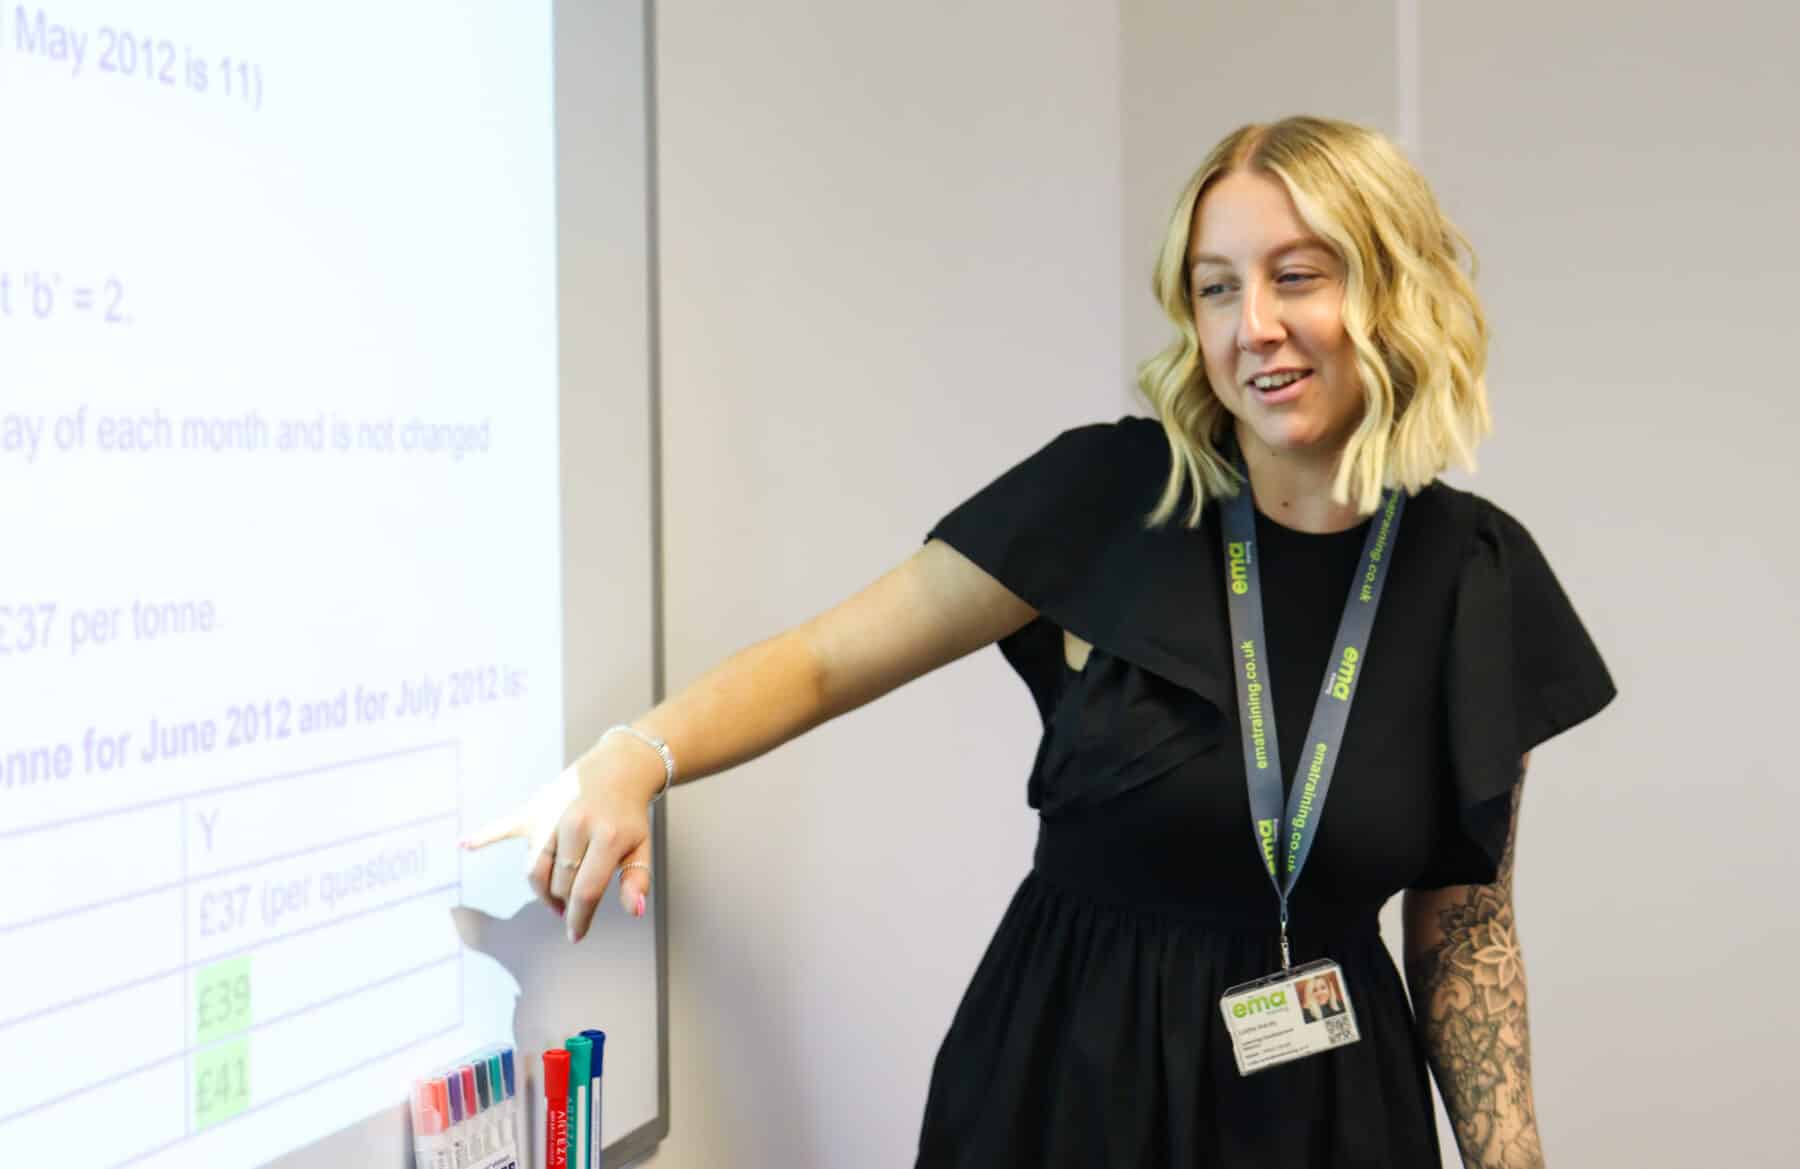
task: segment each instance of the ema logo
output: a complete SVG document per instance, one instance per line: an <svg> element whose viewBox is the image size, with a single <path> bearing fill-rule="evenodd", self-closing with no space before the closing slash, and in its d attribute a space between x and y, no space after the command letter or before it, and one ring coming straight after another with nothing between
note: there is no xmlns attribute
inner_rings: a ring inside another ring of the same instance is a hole
<svg viewBox="0 0 1800 1169"><path fill-rule="evenodd" d="M1341 701L1348 701L1350 697L1350 689L1355 677L1359 660L1359 656L1355 647L1346 647L1342 663L1338 668L1330 691L1333 696Z"/></svg>
<svg viewBox="0 0 1800 1169"><path fill-rule="evenodd" d="M1272 994L1252 996L1249 1000L1236 1002L1232 1007L1232 1014L1239 1019L1271 1010L1283 1009L1287 1006L1286 989L1275 990Z"/></svg>
<svg viewBox="0 0 1800 1169"><path fill-rule="evenodd" d="M1248 545L1244 542L1232 542L1228 545L1229 569L1229 586L1232 592L1242 596L1248 592L1247 567L1248 555Z"/></svg>
<svg viewBox="0 0 1800 1169"><path fill-rule="evenodd" d="M1259 842L1266 866L1272 876L1275 872L1276 821L1272 819L1258 819L1257 824Z"/></svg>

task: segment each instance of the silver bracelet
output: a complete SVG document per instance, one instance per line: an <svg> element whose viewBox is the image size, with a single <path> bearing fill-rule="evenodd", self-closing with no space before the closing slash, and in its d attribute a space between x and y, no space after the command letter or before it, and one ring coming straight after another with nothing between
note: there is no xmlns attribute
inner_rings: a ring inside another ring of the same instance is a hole
<svg viewBox="0 0 1800 1169"><path fill-rule="evenodd" d="M603 742L614 733L624 733L634 736L650 746L661 756L665 773L665 784L651 799L651 804L661 798L673 783L676 771L672 753L666 741L626 724L617 724L605 730L598 741Z"/></svg>

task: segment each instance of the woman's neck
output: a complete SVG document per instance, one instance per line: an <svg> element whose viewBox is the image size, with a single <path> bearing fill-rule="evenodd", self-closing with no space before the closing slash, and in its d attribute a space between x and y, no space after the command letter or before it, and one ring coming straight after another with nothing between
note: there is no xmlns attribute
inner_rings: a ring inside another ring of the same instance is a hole
<svg viewBox="0 0 1800 1169"><path fill-rule="evenodd" d="M1276 451L1267 447L1241 422L1237 424L1238 439L1249 470L1256 510L1283 526L1303 532L1321 534L1341 532L1357 526L1365 519L1350 505L1339 505L1331 499L1331 485L1337 469L1338 450L1327 453Z"/></svg>

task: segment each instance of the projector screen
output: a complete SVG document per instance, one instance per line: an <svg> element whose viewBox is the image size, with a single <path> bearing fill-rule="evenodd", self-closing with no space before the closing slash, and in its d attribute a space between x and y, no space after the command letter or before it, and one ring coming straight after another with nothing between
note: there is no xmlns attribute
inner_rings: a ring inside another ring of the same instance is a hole
<svg viewBox="0 0 1800 1169"><path fill-rule="evenodd" d="M410 1080L486 1044L517 1044L527 1094L537 1051L562 1025L608 1029L608 1144L660 1118L654 926L603 911L590 945L560 954L538 944L561 926L528 898L516 845L464 856L458 835L555 775L598 718L643 710L651 684L644 670L565 693L563 420L572 373L559 359L558 154L552 4L324 0L299 7L179 0L69 2L0 7L0 107L6 152L0 199L0 923L0 1144L18 1164L72 1166L403 1165L404 1101ZM623 274L635 303L626 379L609 384L635 428L645 411L642 263ZM634 105L636 162L609 176L634 217L604 228L644 251L642 105ZM579 629L603 658L611 637L650 640L648 601L616 605L619 630ZM462 905L490 916L498 959L465 947L450 912ZM618 497L588 477L578 507L648 512L643 489ZM633 30L624 85L642 90L642 13L608 4ZM648 481L646 429L627 428L622 472ZM514 1023L531 995L545 1022L528 1036ZM649 580L647 539L624 568Z"/></svg>

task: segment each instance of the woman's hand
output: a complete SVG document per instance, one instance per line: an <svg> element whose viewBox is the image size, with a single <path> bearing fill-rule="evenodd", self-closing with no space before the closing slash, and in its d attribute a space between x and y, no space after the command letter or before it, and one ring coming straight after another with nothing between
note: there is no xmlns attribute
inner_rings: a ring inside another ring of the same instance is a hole
<svg viewBox="0 0 1800 1169"><path fill-rule="evenodd" d="M651 873L648 806L665 779L660 759L620 736L599 744L517 808L464 839L462 847L474 850L514 837L527 839L526 869L533 892L565 919L571 943L585 936L600 899L616 871L622 870L619 897L626 913L643 917Z"/></svg>

